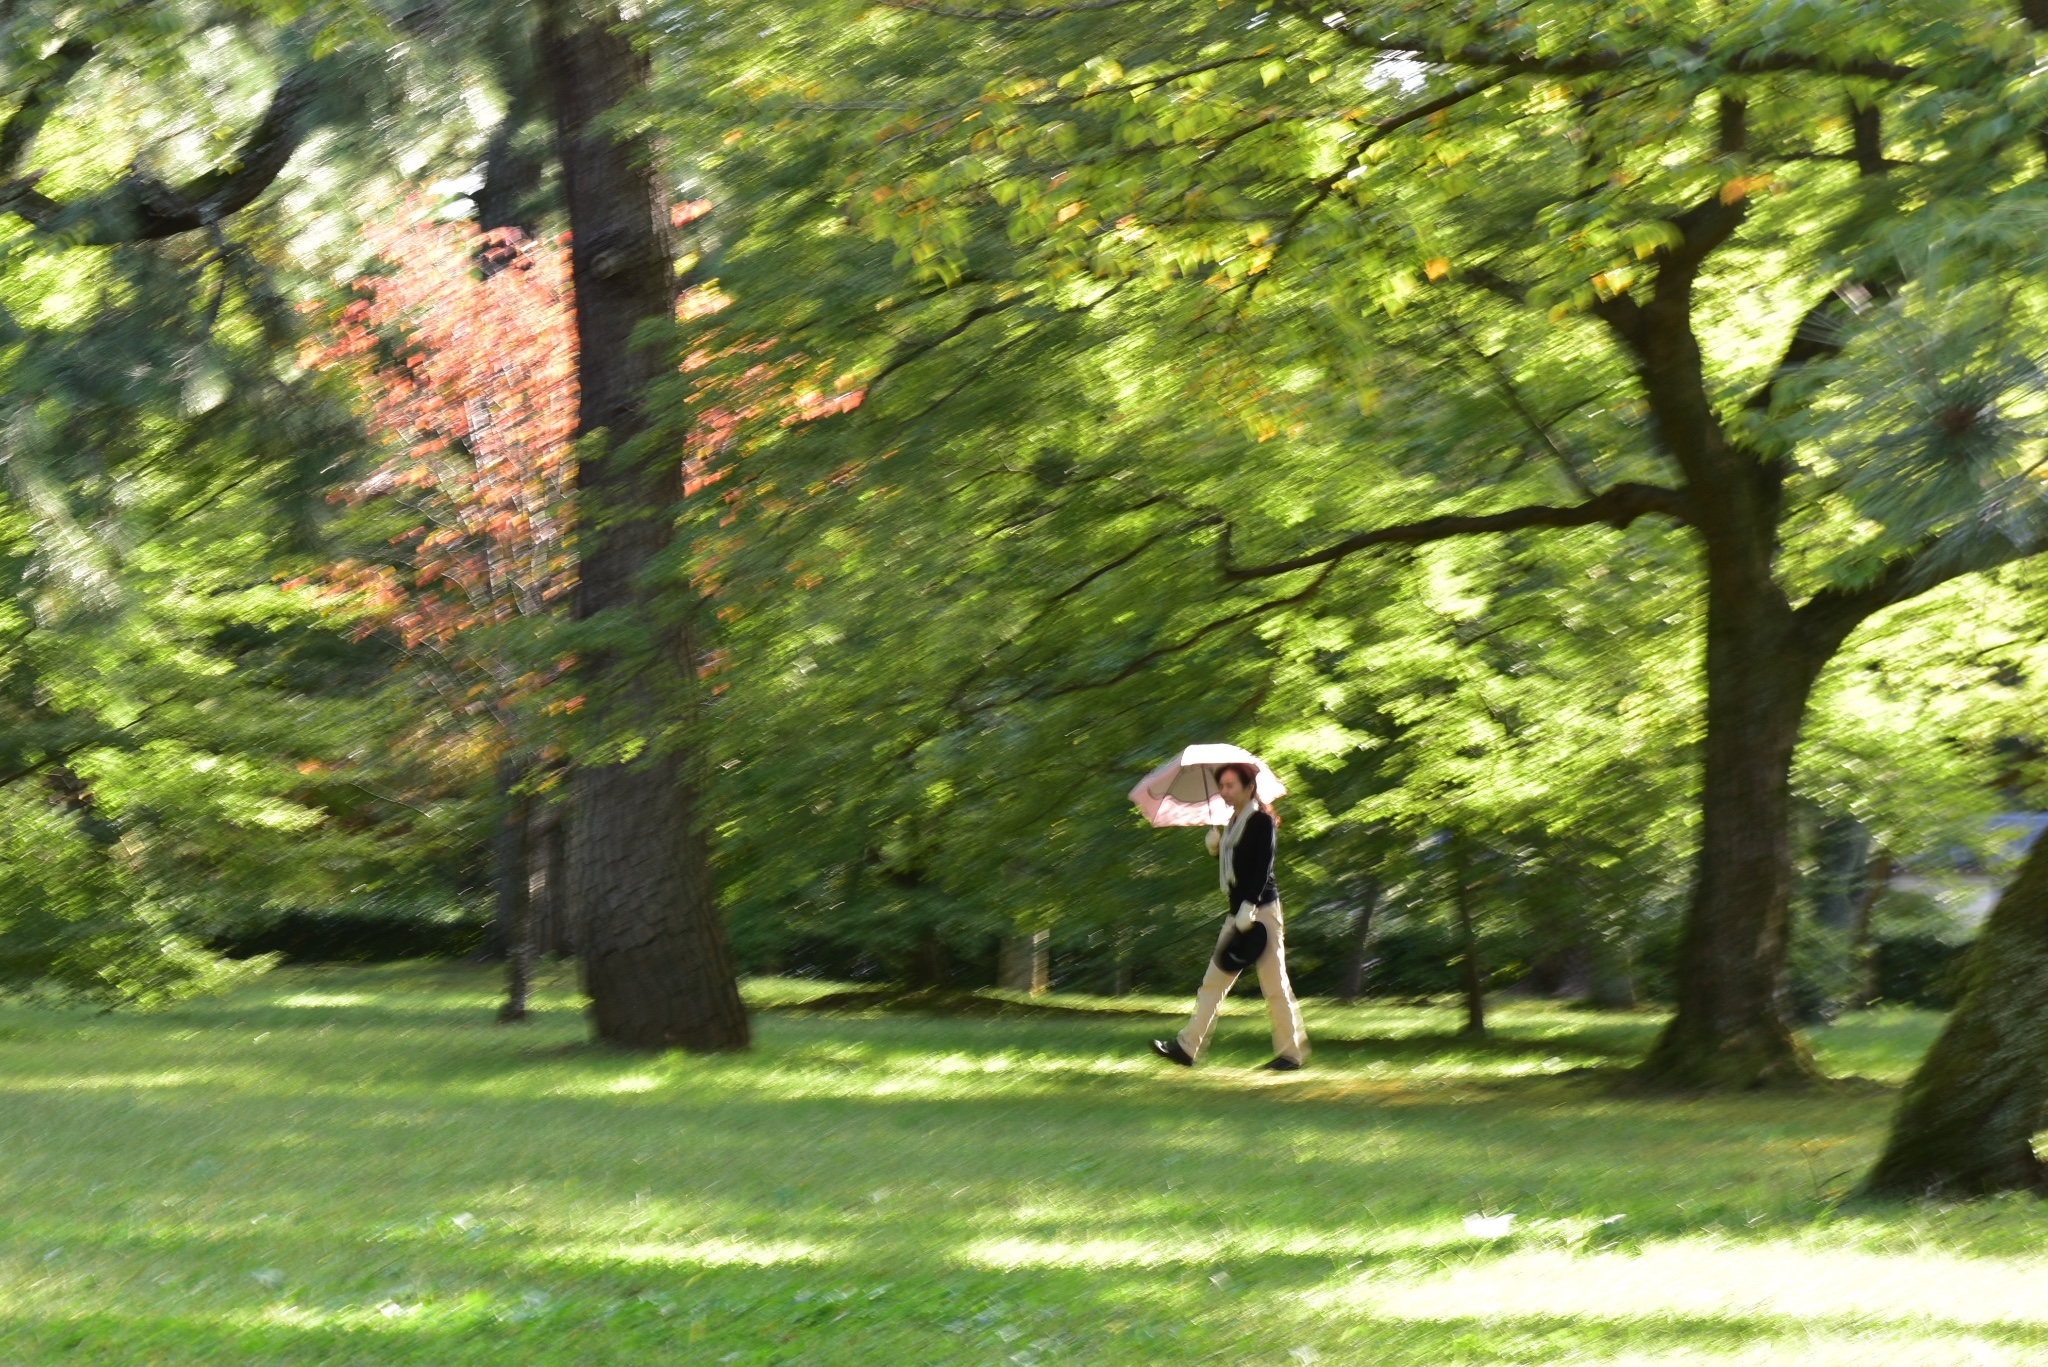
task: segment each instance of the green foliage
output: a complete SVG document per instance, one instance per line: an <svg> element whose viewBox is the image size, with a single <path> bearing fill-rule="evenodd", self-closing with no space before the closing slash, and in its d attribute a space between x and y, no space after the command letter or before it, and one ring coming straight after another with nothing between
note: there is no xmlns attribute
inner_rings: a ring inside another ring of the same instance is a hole
<svg viewBox="0 0 2048 1367"><path fill-rule="evenodd" d="M312 60L324 72L353 71L350 94L323 83L308 118L326 130L317 158L299 155L275 192L205 230L97 247L10 215L0 234L0 798L10 815L0 866L0 988L55 988L112 1000L157 1001L261 966L218 963L201 944L242 933L282 912L380 899L448 907L477 879L471 864L483 806L472 770L406 749L403 738L423 725L419 702L386 685L389 654L288 581L329 549L328 491L365 448L347 390L295 361L301 303L359 246L346 231L398 184L389 142L417 112L420 148L438 155L476 131L437 98L421 100L392 125L394 87L378 73L460 61L465 45L400 43L385 61L362 61L361 39L392 36L369 8L284 5L231 12L27 7L8 16L10 55L0 68L16 118L5 137L17 171L99 224L140 184L159 209L222 165L285 73ZM92 55L59 83L57 41Z"/></svg>
<svg viewBox="0 0 2048 1367"><path fill-rule="evenodd" d="M106 849L80 832L72 819L40 796L0 790L0 988L37 987L111 1004L160 1005L193 993L220 989L270 964L261 958L233 964L217 958L179 929L168 908L145 900L148 892Z"/></svg>
<svg viewBox="0 0 2048 1367"><path fill-rule="evenodd" d="M645 118L673 159L675 197L713 205L681 229L690 281L731 306L687 320L689 365L654 396L666 427L652 447L709 464L666 584L679 611L716 608L697 661L712 701L672 707L664 725L709 731L723 893L742 960L927 982L982 978L1004 933L1050 927L1071 971L1105 981L1175 979L1201 960L1216 899L1193 835L1143 830L1120 794L1182 742L1231 738L1264 754L1288 780L1281 878L1306 970L1334 973L1369 902L1390 932L1434 944L1453 899L1455 839L1497 973L1570 957L1654 987L1668 970L1696 842L1703 608L1694 538L1649 519L1379 549L1281 568L1360 529L1580 501L1625 484L1675 481L1668 438L1611 320L1646 297L1681 240L1679 206L1743 215L1692 291L1713 422L1786 472L1777 570L1791 598L1868 585L1917 552L1915 588L2034 549L2042 527L2038 123L2044 88L2020 26L1929 6L1607 7L1561 0L1467 12L1136 3L988 23L921 8L788 0L746 12L662 6L635 19L660 73ZM497 732L475 721L574 647L517 625L432 668L298 583L337 559L388 568L429 515L416 500L332 507L385 463L342 376L291 361L307 305L374 266L366 231L412 178L470 187L543 137L522 12L459 3L429 7L267 5L228 12L25 8L2 75L18 108L75 36L100 50L60 91L21 168L58 196L204 173L295 62L349 64L276 190L213 230L102 250L10 220L1 235L0 774L0 793L73 843L18 889L65 871L62 923L234 943L361 908L432 920L476 902ZM1806 807L1855 819L1899 858L1975 840L1988 811L2025 800L2039 738L2040 570L2007 565L1890 610L1822 678L1797 761ZM520 720L535 752L588 749L569 698ZM1841 946L1800 931L1802 981L1839 980ZM1793 338L1823 346L1763 390ZM449 385L434 445L474 398ZM7 925L57 913L17 891ZM540 181L512 189L528 218L550 203ZM597 737L633 751L662 735Z"/></svg>
<svg viewBox="0 0 2048 1367"><path fill-rule="evenodd" d="M1880 941L1875 948L1877 995L1881 1001L1893 1004L1909 1004L1944 1010L1954 1006L1962 991L1959 972L1968 947L1930 936L1896 936Z"/></svg>
<svg viewBox="0 0 2048 1367"><path fill-rule="evenodd" d="M1229 737L1266 755L1291 783L1281 880L1291 904L1352 905L1369 881L1388 888L1393 915L1440 916L1449 891L1428 843L1448 831L1475 842L1488 938L1594 951L1622 964L1658 955L1689 883L1700 717L1698 560L1688 538L1639 524L1384 551L1233 581L1217 565L1280 564L1363 527L1577 501L1630 482L1678 482L1637 364L1615 334L1669 260L1679 205L1744 215L1692 293L1712 422L1785 468L1780 573L1791 599L1867 585L1895 558L1925 551L1911 589L2042 545L2037 241L2030 50L2014 31L1923 9L1689 11L1546 3L1466 15L1274 5L1126 6L961 20L919 7L770 6L748 27L707 25L667 68L659 111L717 209L697 226L698 267L736 302L705 326L720 355L667 399L672 410L763 363L798 367L859 404L806 423L764 410L725 450L733 484L705 514L698 543L724 600L720 797L731 912L756 964L818 934L896 944L1041 924L1114 955L1204 913L1200 860L1131 822L1116 794L1181 742ZM1894 609L1828 671L1799 756L1802 795L1863 820L1902 857L1976 834L2006 742L2037 733L2039 668L2016 569ZM1877 105L1884 175L1858 175L1855 108ZM1840 977L1841 956L1802 932L1814 978ZM1792 340L1826 344L1764 391Z"/></svg>

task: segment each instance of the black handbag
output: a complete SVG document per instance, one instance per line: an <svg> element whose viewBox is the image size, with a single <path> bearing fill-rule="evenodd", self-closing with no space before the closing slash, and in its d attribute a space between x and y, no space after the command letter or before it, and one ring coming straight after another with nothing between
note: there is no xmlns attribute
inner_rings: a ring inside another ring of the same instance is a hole
<svg viewBox="0 0 2048 1367"><path fill-rule="evenodd" d="M1218 948L1214 961L1218 967L1233 973L1239 973L1256 963L1266 950L1269 940L1267 926L1261 922L1256 921L1247 929L1233 929Z"/></svg>

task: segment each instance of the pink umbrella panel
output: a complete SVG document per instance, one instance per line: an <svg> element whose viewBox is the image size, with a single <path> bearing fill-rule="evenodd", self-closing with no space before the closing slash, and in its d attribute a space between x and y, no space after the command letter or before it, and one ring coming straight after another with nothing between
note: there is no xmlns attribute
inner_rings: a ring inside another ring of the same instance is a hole
<svg viewBox="0 0 2048 1367"><path fill-rule="evenodd" d="M1128 794L1153 827L1224 825L1230 820L1231 810L1216 788L1218 771L1227 764L1252 765L1256 774L1255 790L1260 800L1270 802L1286 794L1286 788L1265 764L1247 750L1229 744L1198 744L1185 747L1178 756L1150 772Z"/></svg>

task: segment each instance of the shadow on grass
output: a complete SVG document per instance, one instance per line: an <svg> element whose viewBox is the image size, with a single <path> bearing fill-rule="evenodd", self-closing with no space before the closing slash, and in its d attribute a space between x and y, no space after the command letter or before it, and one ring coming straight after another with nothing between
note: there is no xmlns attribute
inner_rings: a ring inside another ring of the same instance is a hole
<svg viewBox="0 0 2048 1367"><path fill-rule="evenodd" d="M1643 1055L1643 1043L1621 1032L1588 1030L1545 1034L1534 1038L1495 1032L1476 1037L1453 1032L1352 1036L1318 1033L1311 1044L1318 1057L1413 1062L1455 1055L1477 1059L1513 1059L1575 1055L1633 1061Z"/></svg>
<svg viewBox="0 0 2048 1367"><path fill-rule="evenodd" d="M617 1287L609 1298L470 1299L469 1303L368 1322L326 1323L317 1308L278 1311L277 1322L230 1324L199 1315L127 1316L105 1310L57 1320L0 1315L0 1342L18 1360L280 1363L589 1364L668 1362L753 1364L972 1363L1060 1360L1107 1364L1185 1361L1200 1354L1238 1361L1370 1361L1376 1367L1461 1367L1645 1359L1675 1353L1733 1354L1778 1348L1788 1361L1810 1361L1819 1342L1876 1355L1909 1344L1922 1349L1912 1360L1985 1361L1970 1346L2016 1351L2032 1362L2048 1347L2048 1326L1932 1319L1893 1323L1864 1316L1718 1314L1465 1316L1431 1319L1362 1315L1308 1322L1228 1291L1174 1298L1183 1315L1172 1317L1122 1283L1078 1273L947 1279L906 1291L894 1285L835 1287L817 1282L792 1296L788 1277L741 1287L738 1277Z"/></svg>
<svg viewBox="0 0 2048 1367"><path fill-rule="evenodd" d="M1421 1364L1608 1360L1580 1344L1635 1354L1720 1346L1655 1317L1391 1318L1354 1274L1433 1277L1533 1249L1629 1251L1673 1238L1736 1246L1779 1239L1816 1251L2036 1258L2046 1226L2029 1206L1994 1211L1838 1218L1825 1197L1868 1162L1882 1108L1838 1095L1613 1101L1591 1077L1562 1078L1546 1059L1624 1063L1655 1023L1505 1012L1493 1038L1403 1033L1408 1017L1323 1008L1318 1063L1299 1075L1256 1074L1268 1041L1256 1003L1225 1018L1214 1069L1167 1069L1145 1053L1146 1015L1070 1005L961 1020L911 1011L764 1014L758 1050L743 1056L627 1056L590 1044L567 1004L520 1030L489 1025L470 975L323 974L172 1016L134 1018L0 1052L0 1313L0 1361L561 1363L640 1362L1005 1363L1046 1338L1040 1361L1281 1363L1290 1344L1318 1346L1325 1361ZM1679 1319L1741 1348L1781 1320ZM1460 1235L1463 1215L1517 1212L1516 1235L1480 1244ZM1840 1332L1935 1332L1885 1318ZM1327 1289L1331 1308L1310 1317L1300 1302ZM1558 1241L1598 1220L1600 1243Z"/></svg>
<svg viewBox="0 0 2048 1367"><path fill-rule="evenodd" d="M1031 1017L1081 1019L1173 1018L1180 1014L1142 1005L1078 1005L973 989L908 989L877 987L835 991L802 1000L762 1003L753 1010L796 1014L876 1011L956 1019L960 1018Z"/></svg>

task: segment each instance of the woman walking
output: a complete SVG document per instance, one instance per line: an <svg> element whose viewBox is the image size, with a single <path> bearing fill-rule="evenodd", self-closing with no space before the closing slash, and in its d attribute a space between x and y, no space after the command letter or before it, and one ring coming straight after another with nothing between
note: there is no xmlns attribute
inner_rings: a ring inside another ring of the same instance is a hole
<svg viewBox="0 0 2048 1367"><path fill-rule="evenodd" d="M1232 810L1231 820L1220 832L1212 827L1207 842L1219 860L1219 882L1227 900L1226 920L1196 998L1195 1009L1185 1028L1172 1040L1152 1040L1153 1052L1181 1066L1192 1066L1201 1056L1224 998L1246 966L1255 966L1270 1018L1275 1055L1264 1067L1275 1072L1298 1070L1308 1057L1308 1044L1285 966L1283 921L1274 869L1278 820L1271 805L1256 796L1257 771L1251 764L1227 764L1217 771L1217 790Z"/></svg>

